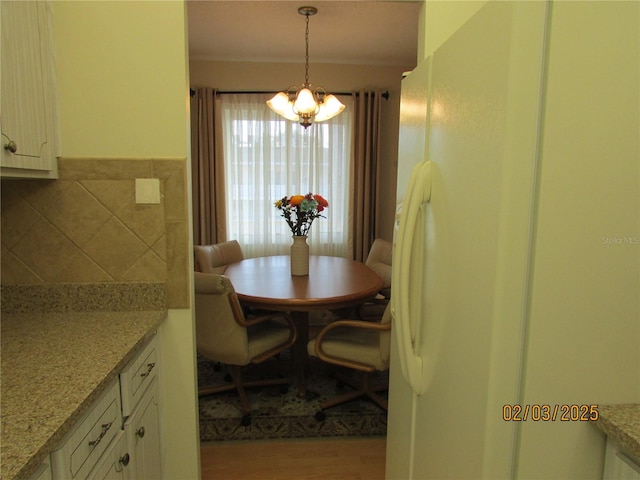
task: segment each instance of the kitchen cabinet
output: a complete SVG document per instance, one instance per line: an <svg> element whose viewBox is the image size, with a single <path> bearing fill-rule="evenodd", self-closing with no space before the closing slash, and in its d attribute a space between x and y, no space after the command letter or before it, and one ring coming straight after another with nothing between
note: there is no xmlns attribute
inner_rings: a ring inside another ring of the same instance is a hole
<svg viewBox="0 0 640 480"><path fill-rule="evenodd" d="M44 178L58 178L57 164L57 107L56 102L54 49L51 5L45 1L25 1L0 2L1 32L1 56L0 79L2 149L0 153L1 177Z"/></svg>
<svg viewBox="0 0 640 480"><path fill-rule="evenodd" d="M87 478L90 472L97 463L112 441L121 430L122 421L120 391L117 378L79 421L74 428L51 454L53 474L54 480L78 480Z"/></svg>
<svg viewBox="0 0 640 480"><path fill-rule="evenodd" d="M121 480L162 480L161 429L159 411L159 390L158 386L159 358L155 335L122 370L119 375L100 396L56 449L51 453L53 480L82 480L87 479L104 480L108 479Z"/></svg>
<svg viewBox="0 0 640 480"><path fill-rule="evenodd" d="M158 406L159 402L158 380L154 380L142 396L135 410L125 422L124 427L131 462L128 468L129 480L162 479L161 458L161 437Z"/></svg>
<svg viewBox="0 0 640 480"><path fill-rule="evenodd" d="M128 468L129 480L162 479L161 436L159 414L159 391L158 387L159 359L157 342L154 338L127 366L120 375L124 429L130 457L130 464Z"/></svg>
<svg viewBox="0 0 640 480"><path fill-rule="evenodd" d="M640 459L634 458L618 447L614 439L608 438L606 447L605 462L603 477L604 480L640 480Z"/></svg>
<svg viewBox="0 0 640 480"><path fill-rule="evenodd" d="M115 397L121 398L119 376L157 336L155 332L166 321L165 298L161 295L150 303L149 298L158 286L143 285L139 286L123 285L110 292L102 287L89 286L86 290L79 285L73 285L74 301L78 301L90 308L86 310L74 310L71 303L66 303L67 286L63 289L53 286L43 289L2 288L3 309L1 322L2 354L1 384L5 390L11 390L12 395L2 395L2 438L12 440L3 443L0 468L2 479L29 479L54 450L58 450L87 414L94 409L101 396L115 383ZM139 303L128 304L131 310L122 310L122 298L138 299ZM115 428L124 434L122 412ZM161 348L157 348L157 368L163 362ZM26 382L24 372L29 372L30 378L37 378L38 382ZM25 339L28 339L29 349L25 355ZM163 454L163 468L167 460ZM58 311L58 305L66 306Z"/></svg>

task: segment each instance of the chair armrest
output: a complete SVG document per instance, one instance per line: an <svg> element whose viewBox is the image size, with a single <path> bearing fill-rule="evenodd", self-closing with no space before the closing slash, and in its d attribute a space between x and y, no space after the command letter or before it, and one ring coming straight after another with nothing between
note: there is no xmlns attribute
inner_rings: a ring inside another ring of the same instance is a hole
<svg viewBox="0 0 640 480"><path fill-rule="evenodd" d="M284 319L287 323L295 328L295 325L292 318L289 313L285 312L274 312L274 313L255 316L245 317L238 322L242 325L247 327L261 323L270 320Z"/></svg>
<svg viewBox="0 0 640 480"><path fill-rule="evenodd" d="M391 323L370 322L359 320L339 320L330 323L323 328L316 337L316 343L321 342L325 335L330 331L336 328L344 327L366 329L366 330L389 331L391 328Z"/></svg>
<svg viewBox="0 0 640 480"><path fill-rule="evenodd" d="M232 291L232 287L228 278L220 274L212 273L196 272L194 274L194 289L196 294L227 294Z"/></svg>
<svg viewBox="0 0 640 480"><path fill-rule="evenodd" d="M273 355L273 351L281 351L293 345L297 338L297 329L291 315L287 312L276 312L269 314L246 318L239 300L235 293L229 297L236 323L246 328L271 320L284 319L288 325L290 332L289 338L282 344L266 352L259 356L252 359L252 363L259 363L265 359Z"/></svg>
<svg viewBox="0 0 640 480"><path fill-rule="evenodd" d="M248 319L243 316L239 317L236 317L238 323L247 327L259 324L269 320L280 320L284 319L288 325L290 334L287 340L281 344L251 359L251 363L259 363L292 346L297 341L298 334L296 326L290 314L286 312L278 312L273 314L261 315L256 317L252 317ZM238 301L238 307L240 307Z"/></svg>
<svg viewBox="0 0 640 480"><path fill-rule="evenodd" d="M359 320L339 320L329 324L322 329L315 340L315 348L318 358L326 362L349 368L357 369L363 371L371 372L375 370L374 366L332 356L326 353L322 349L322 343L324 338L327 333L334 329L343 327L377 331L382 332L391 330L391 323L372 322Z"/></svg>

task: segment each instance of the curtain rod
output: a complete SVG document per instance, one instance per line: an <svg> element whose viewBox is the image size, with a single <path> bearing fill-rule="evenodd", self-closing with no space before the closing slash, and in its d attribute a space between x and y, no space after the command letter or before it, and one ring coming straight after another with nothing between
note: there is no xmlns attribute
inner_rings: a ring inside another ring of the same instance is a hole
<svg viewBox="0 0 640 480"><path fill-rule="evenodd" d="M219 95L230 94L274 94L279 93L274 91L221 91L219 90L215 93ZM348 96L352 95L352 92L331 92L335 95L343 95ZM381 94L384 99L388 100L390 95L388 89ZM195 95L195 91L192 87L190 90L190 95L193 96ZM358 92L355 94L358 95Z"/></svg>

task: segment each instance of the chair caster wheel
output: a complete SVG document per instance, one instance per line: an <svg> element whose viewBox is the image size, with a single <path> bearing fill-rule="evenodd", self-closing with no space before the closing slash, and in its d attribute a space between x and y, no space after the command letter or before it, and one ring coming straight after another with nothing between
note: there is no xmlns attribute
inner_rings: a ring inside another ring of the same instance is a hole
<svg viewBox="0 0 640 480"><path fill-rule="evenodd" d="M250 425L251 423L251 416L248 414L242 416L240 424L245 427Z"/></svg>
<svg viewBox="0 0 640 480"><path fill-rule="evenodd" d="M326 419L326 415L324 411L320 410L315 413L314 417L316 421L321 422L325 420Z"/></svg>

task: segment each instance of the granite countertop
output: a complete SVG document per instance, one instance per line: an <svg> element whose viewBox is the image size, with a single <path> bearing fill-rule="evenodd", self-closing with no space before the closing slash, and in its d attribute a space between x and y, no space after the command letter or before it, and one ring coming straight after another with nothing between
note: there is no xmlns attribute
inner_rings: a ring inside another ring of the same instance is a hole
<svg viewBox="0 0 640 480"><path fill-rule="evenodd" d="M166 316L163 285L142 285L126 286L124 290L116 286L105 289L102 285L91 285L86 288L66 285L55 289L20 289L16 292L2 286L2 315L0 325L1 345L0 400L1 432L0 472L3 479L19 480L28 478L126 365L153 335ZM84 303L86 310L71 310L66 298L73 298ZM29 295L45 299L44 303L24 299ZM138 305L128 302L127 295L141 299Z"/></svg>
<svg viewBox="0 0 640 480"><path fill-rule="evenodd" d="M609 437L613 439L620 447L636 457L640 459L640 404L616 404L614 405L600 405L598 409L599 413L599 418L594 424Z"/></svg>

